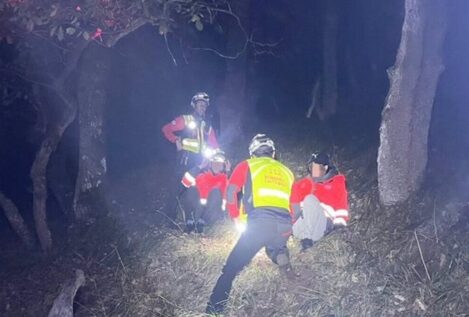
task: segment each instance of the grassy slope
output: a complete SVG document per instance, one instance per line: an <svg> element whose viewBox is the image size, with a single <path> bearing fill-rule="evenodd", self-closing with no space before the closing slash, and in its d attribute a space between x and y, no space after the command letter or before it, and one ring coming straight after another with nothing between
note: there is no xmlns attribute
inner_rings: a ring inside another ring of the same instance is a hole
<svg viewBox="0 0 469 317"><path fill-rule="evenodd" d="M262 251L235 281L227 316L465 316L469 309L469 238L467 197L450 196L433 189L417 195L407 203L393 208L381 208L377 202L375 167L375 150L363 145L356 138L345 147L329 147L341 171L347 175L350 192L352 219L349 228L331 234L306 253L300 253L296 241L290 241L292 264L300 276L294 280L288 280L278 272ZM187 235L179 231L157 225L168 192L161 181L161 167L156 166L143 169L117 181L107 194L109 214L119 215L115 221L105 218L90 226L76 230L56 257L46 260L29 256L28 263L21 266L12 262L8 269L0 271L0 316L45 316L63 280L77 268L85 270L87 282L76 297L76 316L202 316L211 290L236 237L232 224L228 221L216 225L203 235ZM314 131L293 131L287 126L267 129L276 139L282 160L300 177L304 172L303 161L311 151L322 147ZM235 162L244 159L243 150L248 140L242 140L228 151Z"/></svg>

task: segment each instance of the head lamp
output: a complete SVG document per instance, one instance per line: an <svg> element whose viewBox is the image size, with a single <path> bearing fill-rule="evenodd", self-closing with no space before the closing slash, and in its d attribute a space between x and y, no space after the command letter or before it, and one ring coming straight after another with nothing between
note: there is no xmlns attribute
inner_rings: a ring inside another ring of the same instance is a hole
<svg viewBox="0 0 469 317"><path fill-rule="evenodd" d="M215 150L211 148L208 147L204 149L202 153L205 158L210 159L216 154L216 150Z"/></svg>
<svg viewBox="0 0 469 317"><path fill-rule="evenodd" d="M187 125L189 129L196 129L197 127L197 125L195 121L190 121Z"/></svg>

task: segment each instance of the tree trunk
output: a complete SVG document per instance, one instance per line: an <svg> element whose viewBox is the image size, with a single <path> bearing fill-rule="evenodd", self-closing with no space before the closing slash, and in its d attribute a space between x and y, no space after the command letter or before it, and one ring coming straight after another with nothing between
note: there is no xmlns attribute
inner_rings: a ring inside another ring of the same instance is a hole
<svg viewBox="0 0 469 317"><path fill-rule="evenodd" d="M43 251L49 251L52 246L52 239L50 231L48 227L47 220L46 204L47 198L47 188L46 171L48 162L51 154L56 148L61 136L61 132L58 130L46 136L43 141L33 163L30 174L33 184L33 213L37 234Z"/></svg>
<svg viewBox="0 0 469 317"><path fill-rule="evenodd" d="M34 245L34 240L32 235L30 231L26 225L23 218L19 212L15 204L7 197L0 191L0 206L4 211L7 218L12 228L22 241L28 248L32 248Z"/></svg>
<svg viewBox="0 0 469 317"><path fill-rule="evenodd" d="M232 18L228 27L227 42L227 49L228 55L233 55L240 53L237 58L226 60L226 68L225 79L221 95L217 101L221 122L221 137L222 143L231 143L234 139L238 138L242 130L242 122L245 115L246 105L247 50L247 46L249 25L249 14L250 0L240 0L233 3L233 12L239 17L239 21Z"/></svg>
<svg viewBox="0 0 469 317"><path fill-rule="evenodd" d="M322 87L323 89L321 106L316 108L318 116L321 121L327 120L331 115L335 114L337 110L338 96L337 71L338 67L337 54L338 22L337 0L328 0L326 3L326 11L323 36L323 56Z"/></svg>
<svg viewBox="0 0 469 317"><path fill-rule="evenodd" d="M106 87L108 80L107 76L110 69L110 60L107 55L107 49L101 47L97 45L93 45L84 53L81 65L81 70L78 82L78 97L79 143L79 156L78 171L73 202L73 207L76 219L82 219L90 214L88 208L90 201L96 198L100 198L99 188L103 181L106 171L105 141L103 130L103 117L106 101Z"/></svg>
<svg viewBox="0 0 469 317"><path fill-rule="evenodd" d="M390 87L382 114L382 121L380 129L380 145L378 153L378 175L379 189L381 202L385 205L390 205L404 201L409 197L411 193L419 189L424 173L427 161L427 142L433 103L439 77L444 68L441 58L440 53L446 30L446 0L405 0L405 17L402 29L402 36L396 59L395 65L388 71L390 82Z"/></svg>
<svg viewBox="0 0 469 317"><path fill-rule="evenodd" d="M33 162L30 173L33 185L33 214L37 233L42 249L46 252L52 248L52 238L47 222L47 214L46 205L48 193L47 180L47 168L51 154L55 151L65 130L76 117L76 103L69 90L71 76L75 70L83 50L87 47L89 42L84 40L78 40L75 46L71 46L68 50L59 53L55 51L56 47L50 45L33 37L30 43L35 49L31 56L29 77L34 78L36 84L33 88L40 114L44 120L45 135ZM58 72L54 72L55 68L49 65L56 65L58 56L62 59L63 67ZM41 74L38 79L37 74ZM53 78L52 83L49 78Z"/></svg>
<svg viewBox="0 0 469 317"><path fill-rule="evenodd" d="M54 196L57 203L60 209L69 221L73 221L74 215L72 209L72 205L75 187L78 159L77 149L78 145L76 139L77 130L76 127L76 122L73 122L69 128L65 131L61 141L58 146L57 150L52 154L49 162L47 171L48 185L50 191Z"/></svg>
<svg viewBox="0 0 469 317"><path fill-rule="evenodd" d="M46 172L51 153L55 151L64 131L74 119L75 115L74 113L64 114L64 122L55 127L49 128L49 130L41 144L39 151L37 153L31 169L30 176L33 183L33 214L37 233L42 249L46 252L50 250L52 246L52 240L51 233L48 227L47 220L46 202L48 194Z"/></svg>
<svg viewBox="0 0 469 317"><path fill-rule="evenodd" d="M59 294L54 301L53 306L49 312L48 317L73 317L73 309L74 299L77 292L80 287L85 283L85 279L84 272L78 269L75 273L75 277L66 281L63 285Z"/></svg>

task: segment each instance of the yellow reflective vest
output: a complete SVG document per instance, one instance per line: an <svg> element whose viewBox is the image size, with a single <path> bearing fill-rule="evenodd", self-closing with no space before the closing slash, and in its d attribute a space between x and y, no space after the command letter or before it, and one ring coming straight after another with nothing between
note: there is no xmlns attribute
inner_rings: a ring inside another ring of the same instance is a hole
<svg viewBox="0 0 469 317"><path fill-rule="evenodd" d="M182 142L182 146L184 150L196 153L201 153L206 146L206 134L205 130L207 129L205 121L201 120L202 121L198 121L191 115L183 115L184 123L185 121L185 126L189 133L190 137L186 138L183 138Z"/></svg>
<svg viewBox="0 0 469 317"><path fill-rule="evenodd" d="M291 189L294 181L294 176L290 169L281 163L269 157L257 157L246 160L249 166L251 176L253 205L254 208L263 207L273 207L286 209L287 213L289 209Z"/></svg>

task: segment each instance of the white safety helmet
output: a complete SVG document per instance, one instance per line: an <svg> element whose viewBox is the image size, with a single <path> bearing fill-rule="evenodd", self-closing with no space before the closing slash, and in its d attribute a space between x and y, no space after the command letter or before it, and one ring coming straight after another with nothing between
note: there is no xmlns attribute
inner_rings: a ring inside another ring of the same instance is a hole
<svg viewBox="0 0 469 317"><path fill-rule="evenodd" d="M249 148L249 152L250 156L271 156L275 151L275 145L273 140L268 137L264 134L256 134L258 135L254 136L250 143Z"/></svg>
<svg viewBox="0 0 469 317"><path fill-rule="evenodd" d="M226 157L225 152L219 149L217 149L215 153L210 159L211 162L225 163L226 161Z"/></svg>
<svg viewBox="0 0 469 317"><path fill-rule="evenodd" d="M199 101L204 101L208 107L209 105L209 96L207 93L203 92L198 92L192 97L191 101L191 105L194 109L196 104Z"/></svg>

